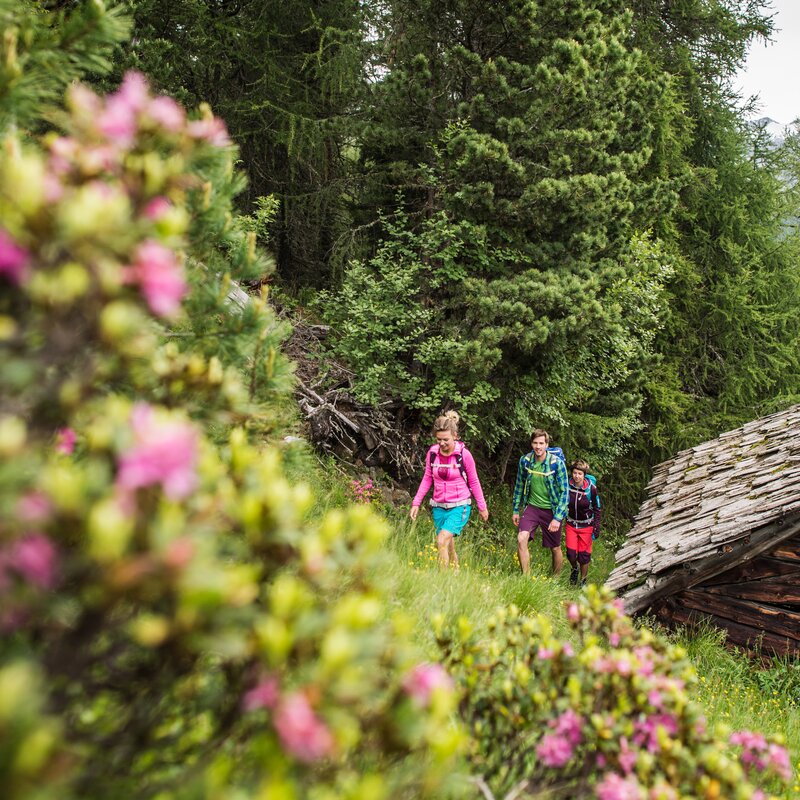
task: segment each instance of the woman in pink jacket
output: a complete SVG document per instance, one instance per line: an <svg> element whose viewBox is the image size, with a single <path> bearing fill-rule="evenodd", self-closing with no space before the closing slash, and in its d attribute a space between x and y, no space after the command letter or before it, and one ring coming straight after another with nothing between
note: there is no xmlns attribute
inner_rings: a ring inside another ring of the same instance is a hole
<svg viewBox="0 0 800 800"><path fill-rule="evenodd" d="M463 443L458 440L458 429L459 415L454 411L449 411L435 420L433 431L437 443L431 447L426 455L424 475L412 503L410 514L411 520L416 520L423 499L433 483L433 496L430 502L436 532L440 566L458 568L458 559L455 549L455 537L459 535L469 519L471 508L471 496L474 496L482 519L488 520L488 511L472 455Z"/></svg>

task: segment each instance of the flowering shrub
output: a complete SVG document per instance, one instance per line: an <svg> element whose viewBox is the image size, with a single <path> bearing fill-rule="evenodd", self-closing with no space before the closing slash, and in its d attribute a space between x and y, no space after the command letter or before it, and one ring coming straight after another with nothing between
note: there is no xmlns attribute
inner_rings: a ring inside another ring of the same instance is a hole
<svg viewBox="0 0 800 800"><path fill-rule="evenodd" d="M371 479L367 479L362 481L354 479L350 481L350 487L353 499L357 503L369 504L375 500L377 496L377 490Z"/></svg>
<svg viewBox="0 0 800 800"><path fill-rule="evenodd" d="M514 607L499 610L489 623L491 639L478 639L463 621L454 632L437 619L437 636L447 664L463 687L462 716L472 735L470 757L474 773L499 796L522 791L530 797L595 797L601 800L677 800L682 797L743 799L766 797L753 780L784 781L791 777L787 751L778 743L747 732L734 733L729 742L742 748L739 758L725 743L724 735L708 731L698 707L687 699L686 689L696 679L682 649L666 643L646 629L635 629L611 594L592 585L580 601L568 604L567 617L577 637L576 646L557 637L546 617L525 617Z"/></svg>
<svg viewBox="0 0 800 800"><path fill-rule="evenodd" d="M142 76L131 74L108 99L77 85L70 90L62 135L49 134L39 145L9 135L0 152L0 376L10 389L0 397L0 785L10 799L33 797L438 797L443 795L463 736L451 722L456 693L441 668L427 665L409 642L411 622L389 611L382 589L368 579L386 536L385 524L363 506L329 513L313 527L302 520L312 497L307 487L286 482L279 447L265 444L262 436L276 426L289 367L278 351L281 333L263 295L241 307L228 301L232 279L266 267L250 236L239 230L229 202L237 186L225 126L207 111L194 121L170 98L153 96ZM357 583L343 593L342 572L358 575Z"/></svg>

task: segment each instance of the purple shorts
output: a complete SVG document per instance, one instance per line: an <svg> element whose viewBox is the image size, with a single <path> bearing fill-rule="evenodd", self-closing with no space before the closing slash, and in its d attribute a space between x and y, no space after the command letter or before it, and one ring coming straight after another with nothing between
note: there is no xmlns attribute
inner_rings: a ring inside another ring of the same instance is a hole
<svg viewBox="0 0 800 800"><path fill-rule="evenodd" d="M547 528L554 517L551 509L544 509L527 504L520 518L519 531L522 532L528 531L530 541L534 538L537 528L541 527L542 531L542 544L544 548L552 549L561 545L561 526L555 533L551 533Z"/></svg>

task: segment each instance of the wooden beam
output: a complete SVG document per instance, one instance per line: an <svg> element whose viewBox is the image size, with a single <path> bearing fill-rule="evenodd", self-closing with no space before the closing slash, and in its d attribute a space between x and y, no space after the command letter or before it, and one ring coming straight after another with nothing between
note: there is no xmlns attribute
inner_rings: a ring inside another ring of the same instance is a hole
<svg viewBox="0 0 800 800"><path fill-rule="evenodd" d="M703 587L752 581L757 581L769 579L781 580L792 576L800 581L800 567L796 564L773 558L771 552L769 555L756 558L718 575L703 582Z"/></svg>
<svg viewBox="0 0 800 800"><path fill-rule="evenodd" d="M698 588L705 592L721 596L762 602L774 605L800 605L800 583L786 583L766 581L755 581L743 583L724 584L710 587L704 585Z"/></svg>
<svg viewBox="0 0 800 800"><path fill-rule="evenodd" d="M774 549L778 545L800 533L800 515L794 515L790 520L778 520L753 531L747 539L740 539L731 545L730 551L712 555L676 568L663 576L656 576L651 586L639 587L622 596L627 614L634 613L651 606L657 601L667 596L696 585Z"/></svg>
<svg viewBox="0 0 800 800"><path fill-rule="evenodd" d="M773 633L800 642L800 611L796 611L748 600L742 600L714 595L701 591L687 590L680 593L676 598L677 602L689 608L723 619Z"/></svg>
<svg viewBox="0 0 800 800"><path fill-rule="evenodd" d="M717 627L725 630L728 642L752 650L759 648L764 652L782 656L793 655L800 653L800 645L795 641L728 620L719 619L711 615L681 607L670 607L665 603L655 611L658 619L667 624L692 626L704 621L712 623Z"/></svg>

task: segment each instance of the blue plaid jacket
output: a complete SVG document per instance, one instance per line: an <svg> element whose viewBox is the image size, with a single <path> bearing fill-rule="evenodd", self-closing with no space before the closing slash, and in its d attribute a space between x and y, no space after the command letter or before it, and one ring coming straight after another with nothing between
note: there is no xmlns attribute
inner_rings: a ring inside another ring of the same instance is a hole
<svg viewBox="0 0 800 800"><path fill-rule="evenodd" d="M569 482L565 462L548 451L546 455L546 462L551 471L544 476L553 515L556 520L562 520L567 516L569 492ZM513 513L518 514L521 506L527 502L528 488L532 463L535 459L535 455L532 451L520 457L513 496Z"/></svg>

